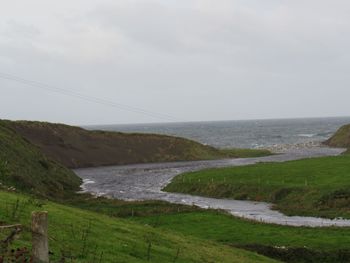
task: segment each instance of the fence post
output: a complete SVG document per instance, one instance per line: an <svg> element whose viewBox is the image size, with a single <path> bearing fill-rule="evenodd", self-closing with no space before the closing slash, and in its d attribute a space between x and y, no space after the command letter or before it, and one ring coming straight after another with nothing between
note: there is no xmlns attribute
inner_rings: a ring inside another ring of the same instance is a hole
<svg viewBox="0 0 350 263"><path fill-rule="evenodd" d="M33 262L36 263L38 262L43 263L49 263L49 258L48 235L48 212L32 212L32 223L31 227L32 235L32 246Z"/></svg>

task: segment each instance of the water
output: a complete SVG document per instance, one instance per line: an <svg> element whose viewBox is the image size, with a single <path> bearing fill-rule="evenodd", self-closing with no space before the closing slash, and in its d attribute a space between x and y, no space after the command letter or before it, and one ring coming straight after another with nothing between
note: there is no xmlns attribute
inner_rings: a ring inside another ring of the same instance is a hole
<svg viewBox="0 0 350 263"><path fill-rule="evenodd" d="M99 129L112 131L129 132L152 133L171 135L183 137L195 140L205 144L220 148L264 148L277 145L296 144L302 144L308 142L317 142L326 140L342 125L350 123L350 117L340 117L338 118L320 118L298 119L262 120L231 121L209 122L178 123L162 124L144 124L122 125L113 125L93 126L85 127L91 129Z"/></svg>
<svg viewBox="0 0 350 263"><path fill-rule="evenodd" d="M202 197L175 193L167 193L161 191L175 176L185 172L195 171L207 168L216 168L230 166L239 166L253 164L259 162L280 162L313 157L338 155L343 151L340 149L334 149L325 147L321 148L315 148L310 149L294 150L283 154L257 158L205 161L144 164L79 169L75 171L84 181L82 188L86 191L97 195L126 200L161 200L173 203L189 205L195 205L199 207L225 210L235 216L241 217L261 222L294 226L325 227L327 226L350 227L350 220L346 220L340 219L332 220L313 217L287 216L277 211L271 209L273 205L263 202L243 201Z"/></svg>
<svg viewBox="0 0 350 263"><path fill-rule="evenodd" d="M203 208L224 209L233 215L263 222L283 225L321 227L326 226L345 226L350 227L350 220L337 219L333 220L310 217L290 217L271 209L272 205L268 203L219 199L173 193L166 193L161 191L176 175L186 172L210 168L245 165L261 162L279 162L319 156L331 156L340 154L343 150L324 147L317 147L299 148L287 147L283 154L257 158L171 163L148 164L92 168L76 170L77 174L84 180L83 189L94 194L125 200L162 200L174 203L193 204ZM155 133L179 136L191 139L220 148L231 148L235 147L246 148L267 148L278 145L296 145L324 141L330 137L340 126L350 123L350 116L341 118L324 118L302 119L239 121L206 122L186 123L156 124L118 125L90 126L85 128L127 132Z"/></svg>

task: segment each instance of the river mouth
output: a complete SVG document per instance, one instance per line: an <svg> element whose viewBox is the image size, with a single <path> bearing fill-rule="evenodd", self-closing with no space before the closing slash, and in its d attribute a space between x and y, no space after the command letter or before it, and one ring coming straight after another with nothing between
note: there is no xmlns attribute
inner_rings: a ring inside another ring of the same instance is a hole
<svg viewBox="0 0 350 263"><path fill-rule="evenodd" d="M232 159L208 161L200 161L165 163L141 164L78 169L74 172L85 181L82 186L83 191L91 193L98 196L103 196L123 200L160 200L178 204L193 205L203 208L207 208L224 210L233 215L239 217L266 223L294 226L323 227L335 226L340 227L350 227L350 220L338 219L333 220L313 217L291 216L287 216L279 212L272 209L272 204L261 202L208 198L183 194L162 192L162 189L176 176L183 173L210 168L217 168L235 166L241 166L253 164L260 162L281 162L308 158L328 156L337 156L345 150L325 147L314 147L314 148L290 150L282 154L274 155L265 157L238 159Z"/></svg>

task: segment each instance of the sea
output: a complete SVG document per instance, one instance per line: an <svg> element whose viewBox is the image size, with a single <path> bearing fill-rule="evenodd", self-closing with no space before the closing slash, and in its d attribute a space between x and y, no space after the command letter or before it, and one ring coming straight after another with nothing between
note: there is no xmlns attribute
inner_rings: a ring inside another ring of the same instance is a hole
<svg viewBox="0 0 350 263"><path fill-rule="evenodd" d="M340 127L346 124L350 124L350 117L333 117L331 118L315 118L293 119L248 120L217 121L203 122L170 123L136 124L127 124L88 126L83 128L132 133L149 133L162 134L182 137L190 139L219 148L267 148L282 145L298 145L302 144L323 142L333 135Z"/></svg>

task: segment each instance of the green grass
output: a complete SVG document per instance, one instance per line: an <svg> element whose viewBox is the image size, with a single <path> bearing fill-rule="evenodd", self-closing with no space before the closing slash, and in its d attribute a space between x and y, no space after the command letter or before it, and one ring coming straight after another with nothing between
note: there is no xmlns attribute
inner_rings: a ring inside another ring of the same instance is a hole
<svg viewBox="0 0 350 263"><path fill-rule="evenodd" d="M61 199L69 196L80 188L81 180L70 170L51 160L41 153L39 149L27 141L6 125L0 124L0 188L14 187L21 191L38 195L50 198Z"/></svg>
<svg viewBox="0 0 350 263"><path fill-rule="evenodd" d="M64 256L68 262L99 262L102 256L101 262L185 262L275 262L272 260L244 250L234 248L212 241L206 241L198 237L192 237L162 229L156 229L152 227L122 219L118 219L93 212L50 202L44 202L32 199L27 196L0 191L0 223L20 223L24 225L24 231L19 239L13 244L13 248L27 246L30 250L30 242L31 238L29 229L30 223L30 213L34 210L38 211L44 210L49 212L49 229L51 260L56 262ZM0 240L7 234L0 232Z"/></svg>
<svg viewBox="0 0 350 263"><path fill-rule="evenodd" d="M308 247L312 249L325 250L350 249L350 228L316 228L296 227L282 226L270 224L265 224L257 222L241 219L215 211L197 211L194 212L143 217L136 217L132 220L162 229L167 229L193 236L220 242L227 244L240 245L246 245L257 244L275 246L298 247Z"/></svg>
<svg viewBox="0 0 350 263"><path fill-rule="evenodd" d="M225 155L228 157L233 158L245 158L258 157L262 157L272 155L272 154L269 150L261 149L246 149L235 148L231 149L221 149L220 151Z"/></svg>
<svg viewBox="0 0 350 263"><path fill-rule="evenodd" d="M198 211L188 213L163 215L147 217L135 217L133 220L155 227L156 229L169 230L179 233L197 237L218 242L236 247L243 247L248 248L252 247L256 250L263 249L262 253L272 256L287 262L348 262L350 258L350 228L315 228L293 227L264 224L240 219L227 215L213 211ZM283 249L281 254L269 253L276 247L285 247L289 250Z"/></svg>
<svg viewBox="0 0 350 263"><path fill-rule="evenodd" d="M275 204L277 209L291 215L304 215L328 217L334 218L339 216L350 218L350 155L342 156L318 158L293 161L282 163L263 163L247 166L227 168L213 169L179 175L165 188L166 191L173 192L178 192L220 198L228 198L244 200L254 200L271 202Z"/></svg>
<svg viewBox="0 0 350 263"><path fill-rule="evenodd" d="M76 207L81 209L88 210L107 215L120 218L153 216L161 214L163 215L167 214L192 212L202 210L199 208L194 206L190 206L178 204L172 204L167 202L161 201L125 201L113 199L109 199L101 197L97 198L87 194L82 195L77 195L70 200L65 200L65 204Z"/></svg>
<svg viewBox="0 0 350 263"><path fill-rule="evenodd" d="M264 255L278 259L287 262L348 262L350 259L350 228L303 228L264 224L233 217L222 212L218 211L200 209L192 206L175 205L157 201L139 202L124 202L116 200L110 200L102 198L82 201L77 200L74 205L102 213L117 217L122 217L160 229L174 232L175 235L179 233L183 235L194 236L202 239L209 240L235 247L239 247L259 252ZM285 247L289 249L279 249L275 247Z"/></svg>

